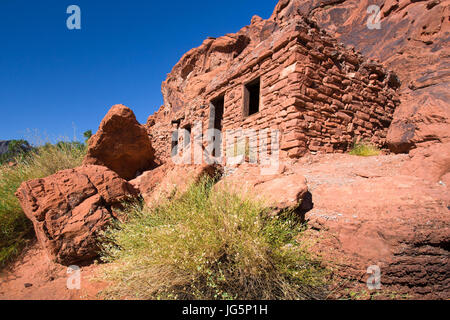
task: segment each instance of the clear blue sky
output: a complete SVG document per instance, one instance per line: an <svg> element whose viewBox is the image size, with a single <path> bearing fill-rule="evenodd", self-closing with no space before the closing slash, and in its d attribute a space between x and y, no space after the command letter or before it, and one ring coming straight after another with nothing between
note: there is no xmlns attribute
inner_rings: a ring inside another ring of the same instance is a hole
<svg viewBox="0 0 450 320"><path fill-rule="evenodd" d="M208 36L216 37L233 32L250 23L251 17L256 14L268 19L278 0L178 0L164 1L124 0L107 1L103 0L42 0L38 1L12 0L0 0L0 140L26 138L33 140L35 135L54 141L61 137L73 138L75 132L78 140L82 140L82 133L89 129L96 131L101 120L111 105L121 103L132 108L141 124L162 104L161 83L172 68L185 52L200 45ZM66 12L67 7L73 4L81 7L81 30L67 30L66 21L69 16Z"/></svg>

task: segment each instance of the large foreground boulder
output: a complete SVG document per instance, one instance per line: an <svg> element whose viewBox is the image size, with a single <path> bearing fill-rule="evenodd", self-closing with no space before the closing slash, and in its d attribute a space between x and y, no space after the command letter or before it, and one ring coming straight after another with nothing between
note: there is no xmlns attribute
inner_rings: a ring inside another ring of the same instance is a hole
<svg viewBox="0 0 450 320"><path fill-rule="evenodd" d="M444 187L424 181L415 177L404 176L380 177L369 179L359 179L345 186L321 185L313 192L314 210L307 214L310 226L316 230L327 231L322 233L319 248L326 260L338 266L337 271L342 279L361 281L366 291L365 282L368 278L367 269L371 266L379 266L381 274L381 285L385 292L407 293L412 298L426 297L448 299L450 295L449 245L450 241L450 216L448 206L449 201L448 192Z"/></svg>
<svg viewBox="0 0 450 320"><path fill-rule="evenodd" d="M89 145L88 152L83 164L87 165L90 164L105 166L117 173L121 177L127 180L135 178L137 173L148 169L152 166L154 158L154 149L153 149L145 128L138 123L132 110L122 105L114 105L103 119L96 134L89 139Z"/></svg>
<svg viewBox="0 0 450 320"><path fill-rule="evenodd" d="M350 286L353 292L369 292L366 282L369 278L367 270L370 266L379 266L381 274L381 290L371 291L389 296L394 293L398 299L403 294L408 294L410 298L437 298L448 299L450 295L449 245L450 241L450 193L445 185L414 176L401 174L402 169L411 162L408 155L379 156L366 158L347 155L324 155L302 159L302 163L293 169L307 177L309 189L312 195L313 209L306 214L309 230L315 240L313 248L322 255L324 261L333 266L340 283Z"/></svg>
<svg viewBox="0 0 450 320"><path fill-rule="evenodd" d="M91 165L87 165L72 169L64 170L46 178L33 180L22 183L16 194L26 215L33 223L38 240L52 259L56 262L67 265L90 260L98 255L97 234L107 226L116 215L114 210L120 207L121 202L137 195L136 190L127 182L106 167Z"/></svg>

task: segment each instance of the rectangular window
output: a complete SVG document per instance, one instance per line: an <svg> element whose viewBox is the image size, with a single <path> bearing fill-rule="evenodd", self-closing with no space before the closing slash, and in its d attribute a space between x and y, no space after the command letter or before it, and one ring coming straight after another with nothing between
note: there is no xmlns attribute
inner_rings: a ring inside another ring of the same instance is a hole
<svg viewBox="0 0 450 320"><path fill-rule="evenodd" d="M184 128L184 134L183 138L184 142L184 146L187 147L190 145L191 139L191 127L190 125L186 125Z"/></svg>
<svg viewBox="0 0 450 320"><path fill-rule="evenodd" d="M210 128L213 128L219 131L222 131L222 125L224 113L224 104L225 96L220 96L212 100L210 104ZM214 148L212 151L212 157L220 157L220 148L222 143L221 136L214 136Z"/></svg>
<svg viewBox="0 0 450 320"><path fill-rule="evenodd" d="M171 153L172 157L176 156L178 153L178 129L172 132L172 138L171 149Z"/></svg>
<svg viewBox="0 0 450 320"><path fill-rule="evenodd" d="M260 78L258 78L243 86L245 87L244 88L244 116L249 116L253 114L258 113L260 109Z"/></svg>
<svg viewBox="0 0 450 320"><path fill-rule="evenodd" d="M179 139L178 130L180 122L181 121L176 120L172 120L171 124L172 126L171 153L172 156L176 156L178 153L178 141Z"/></svg>
<svg viewBox="0 0 450 320"><path fill-rule="evenodd" d="M222 128L222 123L224 112L224 96L221 96L211 101L210 115L211 119L214 119L213 127L221 132Z"/></svg>

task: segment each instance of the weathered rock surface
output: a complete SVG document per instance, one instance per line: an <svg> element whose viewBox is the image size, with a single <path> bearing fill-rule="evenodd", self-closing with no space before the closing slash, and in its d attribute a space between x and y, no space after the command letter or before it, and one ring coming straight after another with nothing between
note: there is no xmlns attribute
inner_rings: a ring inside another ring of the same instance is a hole
<svg viewBox="0 0 450 320"><path fill-rule="evenodd" d="M74 169L64 170L46 178L33 180L22 183L16 194L27 217L33 222L37 238L53 261L67 265L82 261L87 261L98 255L96 240L97 232L103 230L115 216L114 209L120 207L121 202L137 195L136 190L128 183L106 167L91 165L86 165Z"/></svg>
<svg viewBox="0 0 450 320"><path fill-rule="evenodd" d="M394 115L394 119L389 129L387 137L389 148L396 153L402 153L407 152L415 147L427 146L430 142L443 143L450 142L450 106L448 102L450 98L448 94L449 87L446 88L447 92L438 93L441 89L436 87L418 90L408 96L402 98L402 104L396 111ZM429 94L436 91L436 94L432 95Z"/></svg>
<svg viewBox="0 0 450 320"><path fill-rule="evenodd" d="M412 298L437 298L448 299L450 295L449 245L450 241L450 190L444 185L414 176L402 175L401 170L410 160L407 155L382 156L365 158L346 155L324 155L305 158L291 168L308 179L308 187L312 195L313 209L306 214L306 218L313 234L317 233L318 241L314 248L323 255L325 261L330 261L336 268L336 274L352 286L351 279L362 286L359 288L367 291L366 282L369 276L366 272L369 266L376 265L380 266L382 290L387 293L408 294Z"/></svg>
<svg viewBox="0 0 450 320"><path fill-rule="evenodd" d="M450 104L450 47L448 46L450 34L450 0L377 0L346 0L334 1L312 0L280 0L272 16L287 18L296 11L300 11L342 42L357 49L366 56L379 60L398 75L402 84L401 93L401 105L397 108L387 140L393 152L406 152L421 143L432 140L439 141L448 141L450 129ZM376 12L367 12L370 5L378 5L380 9L380 28L368 28L367 24L370 17L375 17Z"/></svg>
<svg viewBox="0 0 450 320"><path fill-rule="evenodd" d="M308 189L305 177L300 174L288 171L285 167L280 168L279 172L275 174L265 175L261 174L260 167L254 165L244 164L232 169L227 174L216 186L216 188L223 188L228 191L250 196L256 200L262 201L275 212L279 212L286 209L297 209L300 204L300 209L309 209Z"/></svg>
<svg viewBox="0 0 450 320"><path fill-rule="evenodd" d="M290 208L296 208L308 195L308 188L304 177L282 167L278 173L267 175L261 175L260 167L248 164L242 164L229 170L215 186L217 188L224 188L229 191L247 194L259 200L263 201L270 207L277 211L279 211ZM148 206L152 206L157 205L160 199L170 199L185 192L191 184L197 182L204 176L215 177L222 174L223 169L219 166L215 165L181 165L165 164L153 170L147 171L135 179L128 182L132 185L140 192ZM302 209L307 207L308 203L303 203Z"/></svg>
<svg viewBox="0 0 450 320"><path fill-rule="evenodd" d="M132 110L122 105L114 105L109 111L102 121L99 127L98 132L89 139L89 147L88 152L83 164L87 165L92 164L105 166L115 172L121 177L128 180L135 178L137 173L148 169L152 166L154 158L154 150L145 128L138 123Z"/></svg>
<svg viewBox="0 0 450 320"><path fill-rule="evenodd" d="M450 143L442 143L437 144L433 144L429 147L412 150L409 155L412 161L408 161L402 169L402 173L407 175L414 176L436 183L443 183L448 189L450 192Z"/></svg>
<svg viewBox="0 0 450 320"><path fill-rule="evenodd" d="M427 20L442 21L443 25L431 33L436 40L429 40L429 44L433 42L433 46L425 44L428 48L424 48L422 43L419 50L415 45L411 45L404 51L408 51L408 59L413 60L408 63L408 67L402 66L400 61L398 68L413 70L407 89L403 88L401 95L401 105L397 109L387 137L389 148L394 152L405 152L413 148L426 147L430 142L445 143L450 141L450 50L448 45L450 34L449 20L450 10L450 1L442 1L441 5L445 5L445 12L440 16L440 11L434 12L428 11ZM428 25L424 24L421 29L427 30ZM438 10L444 8L437 6Z"/></svg>
<svg viewBox="0 0 450 320"><path fill-rule="evenodd" d="M220 168L214 165L181 165L165 164L153 170L147 171L135 179L130 181L130 182L141 194L146 204L150 207L157 205L161 199L170 199L185 192L190 185L199 181L204 176L213 177L220 172Z"/></svg>

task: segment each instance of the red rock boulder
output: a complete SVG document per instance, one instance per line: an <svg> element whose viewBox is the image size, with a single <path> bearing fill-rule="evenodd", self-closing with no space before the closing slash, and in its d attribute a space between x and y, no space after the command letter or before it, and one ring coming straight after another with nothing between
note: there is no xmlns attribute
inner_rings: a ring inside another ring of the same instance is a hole
<svg viewBox="0 0 450 320"><path fill-rule="evenodd" d="M408 155L395 155L368 157L362 157L347 155L329 154L304 157L292 170L304 175L308 180L308 187L312 195L313 209L306 213L306 218L309 228L308 232L313 234L312 249L319 252L324 262L330 264L339 281L339 289L349 286L350 291L377 294L387 297L395 293L398 298L403 294L408 294L410 298L425 299L448 299L450 295L449 245L450 241L450 193L445 185L410 175L402 174L402 170L412 161ZM370 277L366 270L371 266L379 266L381 273L381 290L369 291L366 282ZM436 164L444 163L443 159L436 157ZM444 171L435 171L437 178ZM335 290L344 294L346 290Z"/></svg>
<svg viewBox="0 0 450 320"><path fill-rule="evenodd" d="M416 147L425 146L431 142L450 142L450 106L448 102L450 99L450 94L442 92L441 99L425 93L415 94L402 98L402 103L395 113L394 118L387 135L387 143L390 150L395 153L405 153ZM431 89L430 87L427 91L434 92L437 96L438 87Z"/></svg>
<svg viewBox="0 0 450 320"><path fill-rule="evenodd" d="M152 166L154 158L154 150L145 128L138 123L132 110L122 105L115 105L110 110L102 121L96 134L89 139L89 145L88 152L83 164L87 165L91 164L105 166L115 172L121 177L128 180L135 178L137 173L148 169Z"/></svg>
<svg viewBox="0 0 450 320"><path fill-rule="evenodd" d="M443 183L450 191L450 142L446 143L436 143L426 148L419 148L411 151L409 155L412 160L405 164L401 171L404 174L418 177L433 182Z"/></svg>
<svg viewBox="0 0 450 320"><path fill-rule="evenodd" d="M97 234L106 227L115 216L114 209L120 207L120 203L137 195L136 190L127 182L106 167L91 165L87 165L72 169L64 170L46 178L32 180L22 183L16 194L26 215L33 223L38 240L51 258L56 262L67 265L90 260L98 255Z"/></svg>
<svg viewBox="0 0 450 320"><path fill-rule="evenodd" d="M382 291L387 292L407 293L412 298L448 299L450 286L448 260L449 255L450 223L448 190L443 186L413 177L399 175L394 177L376 177L368 179L358 178L344 186L328 184L319 185L313 192L314 209L308 213L306 217L312 230L321 230L318 246L325 261L331 261L340 277L346 280L353 279L361 282L363 290L367 290L365 283L368 278L367 269L374 264L380 268Z"/></svg>

